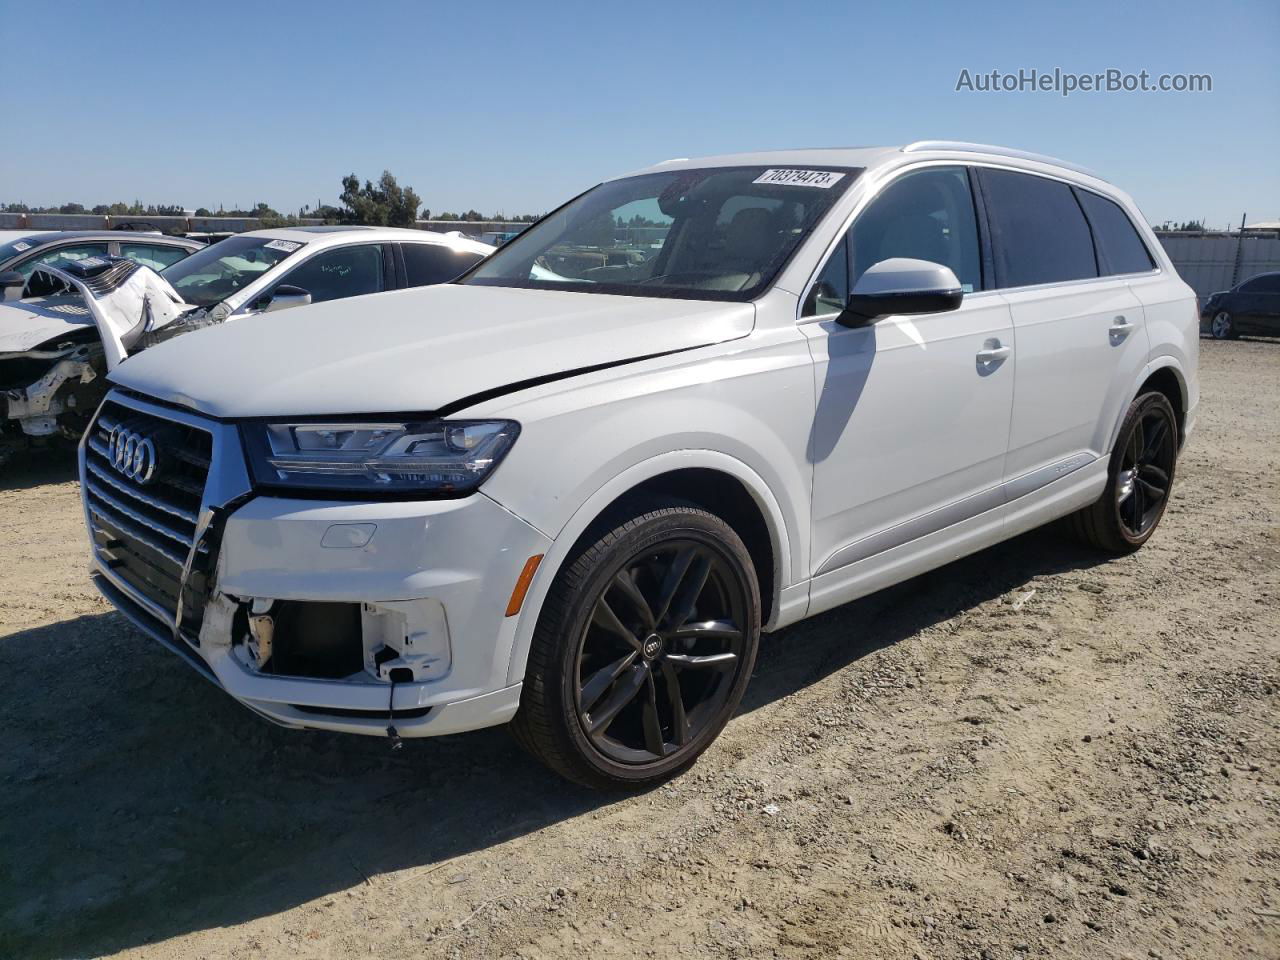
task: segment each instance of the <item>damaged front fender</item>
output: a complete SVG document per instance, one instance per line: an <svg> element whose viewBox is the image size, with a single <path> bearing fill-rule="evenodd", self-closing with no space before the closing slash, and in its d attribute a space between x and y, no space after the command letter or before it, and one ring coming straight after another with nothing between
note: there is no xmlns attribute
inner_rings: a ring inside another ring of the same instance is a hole
<svg viewBox="0 0 1280 960"><path fill-rule="evenodd" d="M0 306L0 386L4 416L28 439L62 435L76 440L105 391L105 374L132 354L158 341L223 319L216 311L193 310L157 272L132 260L110 257L95 257L58 265L40 265L27 280L22 301Z"/></svg>
<svg viewBox="0 0 1280 960"><path fill-rule="evenodd" d="M144 337L176 321L191 310L169 283L149 267L128 259L92 257L59 266L43 265L36 270L28 282L28 290L46 285L61 286L79 293L99 332L108 371L112 369L141 345Z"/></svg>

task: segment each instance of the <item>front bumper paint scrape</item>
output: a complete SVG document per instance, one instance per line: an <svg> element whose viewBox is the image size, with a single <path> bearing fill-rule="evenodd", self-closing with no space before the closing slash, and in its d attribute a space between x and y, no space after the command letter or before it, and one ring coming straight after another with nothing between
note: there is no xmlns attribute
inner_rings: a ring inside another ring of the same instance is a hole
<svg viewBox="0 0 1280 960"><path fill-rule="evenodd" d="M545 552L550 543L544 535L481 493L457 500L351 503L257 497L227 516L216 563L215 588L205 608L198 645L160 634L148 617L137 616L108 569L95 562L95 581L108 597L148 633L250 709L284 726L383 735L391 718L400 736L429 736L500 724L512 718L519 703L520 685L506 683L516 618L504 616L508 598L528 556ZM341 680L285 676L260 671L239 613L267 609L279 600L360 604L366 670Z"/></svg>

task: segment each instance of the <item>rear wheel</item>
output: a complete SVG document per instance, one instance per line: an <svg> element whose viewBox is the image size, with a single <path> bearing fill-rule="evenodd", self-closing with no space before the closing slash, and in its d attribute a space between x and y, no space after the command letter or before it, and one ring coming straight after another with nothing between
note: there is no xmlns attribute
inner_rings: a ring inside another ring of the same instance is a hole
<svg viewBox="0 0 1280 960"><path fill-rule="evenodd" d="M715 738L739 705L754 664L760 628L759 588L749 555L739 536L720 518L691 506L675 505L651 509L619 524L587 546L556 578L540 616L530 652L520 709L511 726L518 741L543 762L567 778L597 788L638 788L658 782L688 767Z"/></svg>
<svg viewBox="0 0 1280 960"><path fill-rule="evenodd" d="M1210 330L1213 337L1220 340L1235 339L1239 336L1232 315L1226 311L1220 311L1212 318Z"/></svg>
<svg viewBox="0 0 1280 960"><path fill-rule="evenodd" d="M1067 524L1079 538L1099 548L1115 553L1133 552L1142 546L1154 532L1165 511L1175 472L1178 449L1178 428L1176 416L1167 398L1162 393L1152 392L1138 397L1131 405L1122 425L1110 459L1107 486L1099 500L1067 517Z"/></svg>

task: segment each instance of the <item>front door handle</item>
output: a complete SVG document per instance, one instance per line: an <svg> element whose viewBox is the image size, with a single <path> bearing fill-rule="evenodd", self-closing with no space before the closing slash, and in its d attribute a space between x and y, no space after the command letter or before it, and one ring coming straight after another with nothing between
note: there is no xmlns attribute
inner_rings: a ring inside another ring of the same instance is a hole
<svg viewBox="0 0 1280 960"><path fill-rule="evenodd" d="M1001 345L997 339L989 342L976 355L977 361L981 364L987 365L1002 362L1011 354L1011 346Z"/></svg>

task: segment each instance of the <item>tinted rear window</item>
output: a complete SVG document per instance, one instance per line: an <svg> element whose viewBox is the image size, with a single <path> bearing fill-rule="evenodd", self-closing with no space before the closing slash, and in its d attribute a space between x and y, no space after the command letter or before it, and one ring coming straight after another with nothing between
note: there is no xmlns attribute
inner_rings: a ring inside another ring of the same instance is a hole
<svg viewBox="0 0 1280 960"><path fill-rule="evenodd" d="M1280 274L1269 274L1256 277L1240 285L1239 291L1249 293L1280 293Z"/></svg>
<svg viewBox="0 0 1280 960"><path fill-rule="evenodd" d="M1067 184L1034 175L982 168L980 175L988 209L998 287L1015 287L1097 277L1098 273L1089 226L1071 189Z"/></svg>
<svg viewBox="0 0 1280 960"><path fill-rule="evenodd" d="M412 287L442 283L456 278L480 260L482 256L473 252L458 250L444 244L403 243L402 248L407 275L407 285Z"/></svg>
<svg viewBox="0 0 1280 960"><path fill-rule="evenodd" d="M1078 195L1092 226L1102 275L1146 272L1153 268L1154 264L1146 247L1129 217L1119 205L1104 197L1081 189Z"/></svg>

